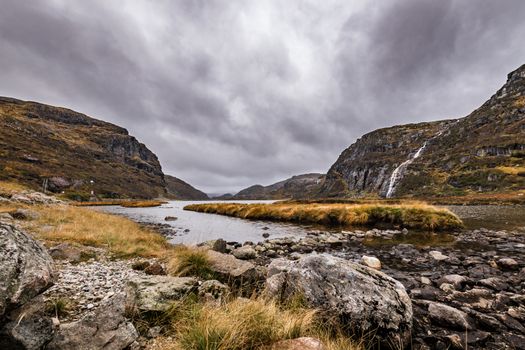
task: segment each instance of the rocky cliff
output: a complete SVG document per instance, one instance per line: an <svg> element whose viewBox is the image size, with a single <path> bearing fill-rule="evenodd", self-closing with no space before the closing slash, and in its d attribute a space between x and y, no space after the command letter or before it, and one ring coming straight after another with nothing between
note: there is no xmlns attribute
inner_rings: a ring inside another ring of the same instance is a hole
<svg viewBox="0 0 525 350"><path fill-rule="evenodd" d="M123 128L67 109L4 97L0 97L0 179L13 179L39 189L47 180L47 189L53 192L64 192L68 197L76 199L87 199L92 189L98 197L123 197L146 198L166 196L166 184L160 163L155 154Z"/></svg>
<svg viewBox="0 0 525 350"><path fill-rule="evenodd" d="M166 187L168 193L168 197L171 197L175 199L194 200L205 200L209 199L208 195L180 179L169 175L165 175Z"/></svg>
<svg viewBox="0 0 525 350"><path fill-rule="evenodd" d="M242 190L233 196L231 199L251 200L274 199L299 198L307 198L312 197L317 194L324 179L325 175L323 174L312 173L310 174L304 174L295 176L268 186L255 185Z"/></svg>
<svg viewBox="0 0 525 350"><path fill-rule="evenodd" d="M320 192L320 196L350 196L371 195L389 196L452 195L460 195L472 192L499 192L525 189L525 64L508 75L507 81L501 89L479 108L466 117L458 119L397 126L377 130L365 135L344 151L330 169Z"/></svg>

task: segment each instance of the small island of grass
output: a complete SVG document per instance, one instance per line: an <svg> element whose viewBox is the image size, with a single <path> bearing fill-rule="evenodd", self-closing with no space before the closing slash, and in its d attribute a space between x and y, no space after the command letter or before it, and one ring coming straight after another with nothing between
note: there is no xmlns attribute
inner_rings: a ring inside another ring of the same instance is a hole
<svg viewBox="0 0 525 350"><path fill-rule="evenodd" d="M220 203L193 204L184 207L185 210L223 215L247 219L293 222L300 223L345 226L365 226L369 227L382 226L403 227L415 229L438 231L459 229L463 227L462 221L454 214L447 209L416 202L411 202L404 204L347 204L335 203L329 204L311 203L307 204L291 203L256 204Z"/></svg>

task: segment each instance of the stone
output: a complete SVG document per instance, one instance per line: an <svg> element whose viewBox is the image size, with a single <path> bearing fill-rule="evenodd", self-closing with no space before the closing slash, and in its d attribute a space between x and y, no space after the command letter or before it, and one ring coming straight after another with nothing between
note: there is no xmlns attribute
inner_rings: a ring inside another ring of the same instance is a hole
<svg viewBox="0 0 525 350"><path fill-rule="evenodd" d="M497 277L491 277L483 279L482 279L477 282L481 285L492 289L498 291L506 290L509 287L507 283L506 283L501 279Z"/></svg>
<svg viewBox="0 0 525 350"><path fill-rule="evenodd" d="M278 296L284 300L298 294L304 296L309 306L319 309L331 317L336 315L347 330L351 329L358 334L365 334L372 331L377 335L377 340L386 346L387 344L406 345L411 332L412 322L412 305L404 287L401 283L381 272L371 268L329 255L310 255L296 261L281 259L273 260L268 267L268 277L266 281L264 294L271 296Z"/></svg>
<svg viewBox="0 0 525 350"><path fill-rule="evenodd" d="M381 270L381 263L379 259L375 257L371 256L368 256L364 255L361 259L361 263L364 265L377 270Z"/></svg>
<svg viewBox="0 0 525 350"><path fill-rule="evenodd" d="M247 245L234 249L232 253L236 258L243 260L250 260L256 258L257 254L257 253L253 247L248 245Z"/></svg>
<svg viewBox="0 0 525 350"><path fill-rule="evenodd" d="M126 298L124 294L119 294L107 300L94 311L89 313L79 321L61 324L59 330L52 340L46 347L47 350L68 350L72 349L81 350L97 350L101 349L114 350L121 350L126 348L135 342L138 337L138 333L132 323L127 320L124 316L126 309Z"/></svg>
<svg viewBox="0 0 525 350"><path fill-rule="evenodd" d="M267 238L271 236L270 235L268 232L264 232L262 235L263 238Z"/></svg>
<svg viewBox="0 0 525 350"><path fill-rule="evenodd" d="M41 295L39 295L21 307L8 314L6 318L7 322L0 331L0 349L20 349L35 350L42 349L48 342L52 340L54 334L58 328L58 323L45 314L46 307L44 299Z"/></svg>
<svg viewBox="0 0 525 350"><path fill-rule="evenodd" d="M425 285L430 285L432 284L431 280L427 277L422 276L420 279L421 283Z"/></svg>
<svg viewBox="0 0 525 350"><path fill-rule="evenodd" d="M302 338L291 339L280 341L273 344L270 350L325 350L326 348L319 339L308 337L300 337Z"/></svg>
<svg viewBox="0 0 525 350"><path fill-rule="evenodd" d="M174 216L167 216L163 219L166 221L174 221L178 220L178 218Z"/></svg>
<svg viewBox="0 0 525 350"><path fill-rule="evenodd" d="M511 258L500 258L497 262L497 264L501 269L506 270L515 270L519 269L519 265L517 261L515 259Z"/></svg>
<svg viewBox="0 0 525 350"><path fill-rule="evenodd" d="M24 232L8 224L0 223L0 317L7 311L17 308L52 286L54 278L53 261L43 245L35 240Z"/></svg>
<svg viewBox="0 0 525 350"><path fill-rule="evenodd" d="M434 250L435 251L430 251L429 254L434 260L441 261L446 260L449 258L448 256L443 254L442 252Z"/></svg>
<svg viewBox="0 0 525 350"><path fill-rule="evenodd" d="M128 281L126 290L127 304L132 307L140 311L149 311L160 312L168 310L174 302L183 298L197 289L198 283L197 279L190 277L154 276L137 276Z"/></svg>
<svg viewBox="0 0 525 350"><path fill-rule="evenodd" d="M13 219L20 220L34 220L39 218L40 214L39 213L32 210L26 209L18 209L16 210L10 213L10 214Z"/></svg>
<svg viewBox="0 0 525 350"><path fill-rule="evenodd" d="M226 241L222 239L218 239L214 241L211 247L212 250L215 251L222 253L226 253L228 250Z"/></svg>
<svg viewBox="0 0 525 350"><path fill-rule="evenodd" d="M438 284L441 284L446 283L451 285L456 289L461 289L467 281L468 279L465 277L460 275L454 274L449 274L451 275L446 275L442 277L442 278L438 280Z"/></svg>
<svg viewBox="0 0 525 350"><path fill-rule="evenodd" d="M447 305L435 302L429 302L428 307L429 317L438 324L451 329L454 329L463 331L473 329L469 322L467 314L459 310Z"/></svg>
<svg viewBox="0 0 525 350"><path fill-rule="evenodd" d="M249 288L245 291L248 293L250 289L254 287L259 281L263 279L263 275L253 263L238 259L231 255L225 254L210 250L208 253L208 259L210 263L210 267L217 277L218 280L231 286L239 287L243 286Z"/></svg>
<svg viewBox="0 0 525 350"><path fill-rule="evenodd" d="M202 283L198 288L198 295L206 301L212 301L220 303L230 294L230 288L226 285L218 281L214 280L207 280Z"/></svg>
<svg viewBox="0 0 525 350"><path fill-rule="evenodd" d="M151 275L166 275L166 272L163 266L158 262L154 262L150 264L143 270L146 274Z"/></svg>
<svg viewBox="0 0 525 350"><path fill-rule="evenodd" d="M62 243L49 249L49 253L54 259L65 260L72 262L77 262L81 261L82 251L78 248L68 243Z"/></svg>

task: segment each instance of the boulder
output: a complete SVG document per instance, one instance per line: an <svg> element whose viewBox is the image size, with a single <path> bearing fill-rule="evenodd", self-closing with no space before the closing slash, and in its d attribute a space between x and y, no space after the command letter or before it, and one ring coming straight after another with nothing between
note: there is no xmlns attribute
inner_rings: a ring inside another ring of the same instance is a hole
<svg viewBox="0 0 525 350"><path fill-rule="evenodd" d="M430 251L429 254L434 260L440 261L447 260L448 258L448 256L443 254L443 253L439 251L433 250L434 251Z"/></svg>
<svg viewBox="0 0 525 350"><path fill-rule="evenodd" d="M234 249L232 253L236 258L243 260L247 260L254 259L257 257L257 253L253 247L248 245L247 245Z"/></svg>
<svg viewBox="0 0 525 350"><path fill-rule="evenodd" d="M95 311L88 314L79 321L63 324L61 324L59 330L50 343L46 347L47 350L97 350L101 349L110 350L121 350L126 348L133 344L138 337L138 333L132 323L127 320L124 315L126 311L125 295L118 294L102 303Z"/></svg>
<svg viewBox="0 0 525 350"><path fill-rule="evenodd" d="M302 338L291 339L280 341L272 345L271 350L325 350L326 348L319 339L308 337L300 337Z"/></svg>
<svg viewBox="0 0 525 350"><path fill-rule="evenodd" d="M519 265L517 261L515 259L511 258L501 258L497 261L497 265L503 270L517 270L519 269Z"/></svg>
<svg viewBox="0 0 525 350"><path fill-rule="evenodd" d="M472 328L468 320L467 314L459 310L447 305L435 302L429 302L428 307L428 312L431 319L435 322L440 325L448 328L455 329L463 331L467 330L471 330Z"/></svg>
<svg viewBox="0 0 525 350"><path fill-rule="evenodd" d="M469 279L464 276L463 276L455 274L450 274L452 275L446 275L439 279L438 282L439 285L444 284L448 284L452 285L455 289L460 289L468 280Z"/></svg>
<svg viewBox="0 0 525 350"><path fill-rule="evenodd" d="M42 244L41 244L24 232L8 224L0 223L0 318L8 311L19 307L50 287L53 283L54 276L53 267L53 261Z"/></svg>
<svg viewBox="0 0 525 350"><path fill-rule="evenodd" d="M231 255L225 254L210 250L208 253L208 259L210 263L210 267L217 277L218 280L231 286L238 288L243 288L246 293L251 292L258 282L263 279L263 275L253 263L238 259Z"/></svg>
<svg viewBox="0 0 525 350"><path fill-rule="evenodd" d="M204 300L208 302L216 302L220 304L230 293L230 288L218 281L214 280L207 280L202 283L198 288L198 295Z"/></svg>
<svg viewBox="0 0 525 350"><path fill-rule="evenodd" d="M190 277L154 276L143 276L136 277L128 281L126 292L128 305L132 306L140 311L146 311L161 312L167 310L174 302L183 298L190 293L196 290L198 283L197 279Z"/></svg>
<svg viewBox="0 0 525 350"><path fill-rule="evenodd" d="M407 344L412 326L412 303L404 287L401 283L383 273L371 268L329 255L309 255L296 261L291 261L283 259L276 259L268 266L268 276L266 283L265 294L271 296L277 296L284 300L297 295L303 296L308 304L323 311L329 317L337 316L343 327L352 333L360 335L373 333L378 341L386 346L402 347Z"/></svg>
<svg viewBox="0 0 525 350"><path fill-rule="evenodd" d="M68 243L62 243L49 249L49 253L54 259L61 260L66 260L72 262L77 262L81 261L81 249L72 245Z"/></svg>
<svg viewBox="0 0 525 350"><path fill-rule="evenodd" d="M53 319L45 313L46 307L44 299L41 294L21 307L11 312L6 316L7 322L0 331L0 349L16 349L35 350L42 349L44 345L51 341L58 327L58 319Z"/></svg>

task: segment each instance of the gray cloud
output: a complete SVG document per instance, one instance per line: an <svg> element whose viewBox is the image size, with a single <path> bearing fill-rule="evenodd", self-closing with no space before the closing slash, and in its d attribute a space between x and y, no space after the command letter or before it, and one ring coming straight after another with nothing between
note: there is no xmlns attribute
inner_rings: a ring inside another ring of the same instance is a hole
<svg viewBox="0 0 525 350"><path fill-rule="evenodd" d="M56 0L24 2L13 0L2 0L0 16L0 66L2 70L0 94L68 107L127 128L159 156L165 172L178 176L209 192L233 191L255 183L267 184L298 173L327 170L342 150L364 133L379 127L465 115L483 102L504 82L507 73L525 62L525 23L522 18L525 2L518 0L457 0L337 1L251 1L76 1Z"/></svg>

